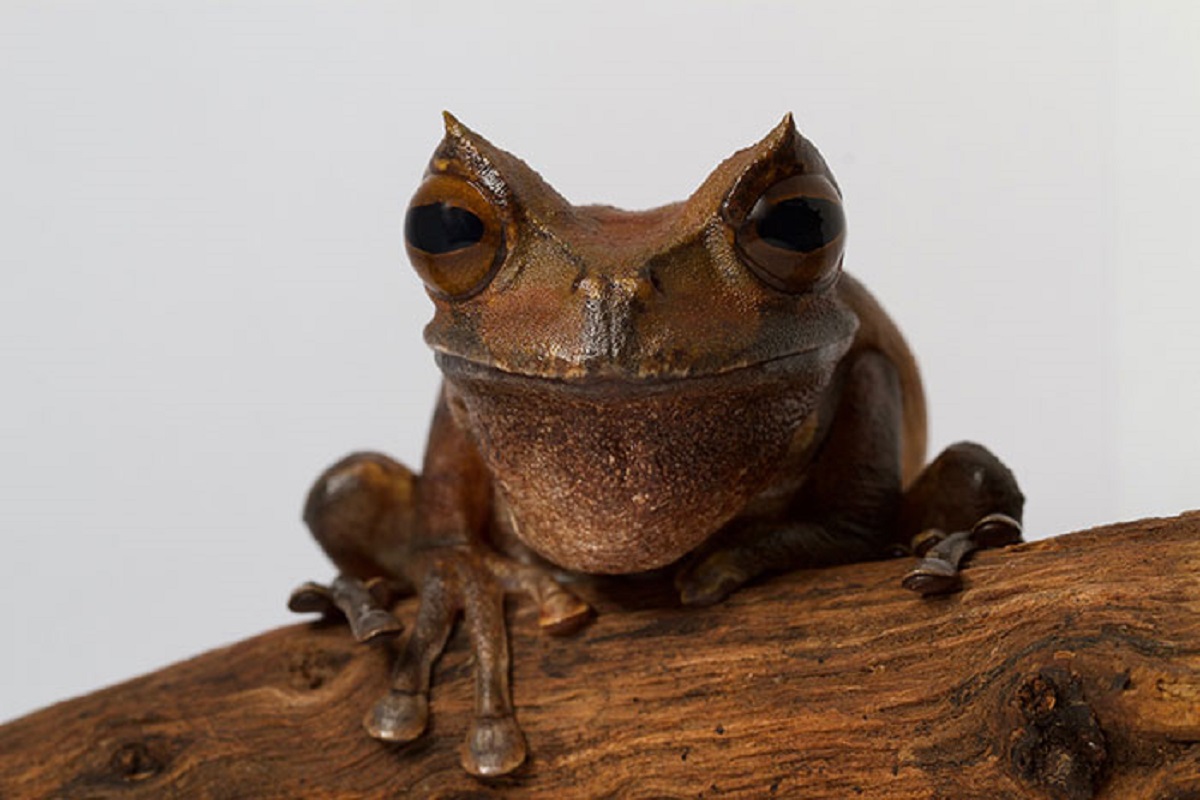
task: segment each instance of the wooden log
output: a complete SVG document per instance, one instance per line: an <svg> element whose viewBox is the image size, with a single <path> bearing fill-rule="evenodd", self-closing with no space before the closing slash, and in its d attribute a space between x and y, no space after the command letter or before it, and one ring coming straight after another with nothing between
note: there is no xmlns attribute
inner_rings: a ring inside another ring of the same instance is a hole
<svg viewBox="0 0 1200 800"><path fill-rule="evenodd" d="M389 648L355 645L341 624L301 624L278 629L82 698L57 704L0 728L0 798L550 797L1074 798L1200 798L1200 512L1180 517L1117 525L978 555L961 594L923 601L898 587L906 559L797 573L764 582L711 609L685 609L649 587L612 582L588 589L601 612L585 630L565 639L538 635L532 607L511 610L515 697L532 756L518 774L488 783L470 778L459 767L457 751L472 705L471 657L458 635L436 671L431 729L423 739L402 749L381 745L364 735L359 719L387 685ZM411 620L412 602L405 600L397 613Z"/></svg>

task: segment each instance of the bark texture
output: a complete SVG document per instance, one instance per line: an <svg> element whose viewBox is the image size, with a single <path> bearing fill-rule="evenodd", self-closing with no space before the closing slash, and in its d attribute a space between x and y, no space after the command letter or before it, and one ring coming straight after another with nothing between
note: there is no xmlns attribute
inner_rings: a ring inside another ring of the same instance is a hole
<svg viewBox="0 0 1200 800"><path fill-rule="evenodd" d="M514 696L532 755L517 775L488 783L469 778L459 767L457 752L472 705L471 657L458 634L435 672L431 728L424 739L401 749L383 746L364 735L359 719L387 685L390 648L356 645L341 624L301 624L281 628L87 696L61 703L0 727L0 798L605 797L1020 798L1200 798L1200 512L1176 518L1121 524L982 554L973 561L959 595L922 601L898 586L911 561L898 560L791 574L761 583L710 609L686 609L652 586L613 582L582 588L600 611L588 627L567 639L538 635L534 608L511 608ZM415 607L406 600L397 613L410 621Z"/></svg>

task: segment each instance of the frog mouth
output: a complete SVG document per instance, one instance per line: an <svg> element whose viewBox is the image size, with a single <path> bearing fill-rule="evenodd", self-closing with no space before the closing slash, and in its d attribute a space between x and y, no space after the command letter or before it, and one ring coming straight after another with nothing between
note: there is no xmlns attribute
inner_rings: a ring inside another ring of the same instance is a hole
<svg viewBox="0 0 1200 800"><path fill-rule="evenodd" d="M803 381L805 377L817 377L826 372L825 366L836 362L848 347L849 342L837 342L828 345L756 360L735 361L701 369L627 369L608 363L572 367L539 373L498 362L485 363L441 349L435 350L435 361L444 375L452 381L461 379L534 384L569 392L579 392L603 395L662 391L720 389L725 385L740 383L755 384Z"/></svg>

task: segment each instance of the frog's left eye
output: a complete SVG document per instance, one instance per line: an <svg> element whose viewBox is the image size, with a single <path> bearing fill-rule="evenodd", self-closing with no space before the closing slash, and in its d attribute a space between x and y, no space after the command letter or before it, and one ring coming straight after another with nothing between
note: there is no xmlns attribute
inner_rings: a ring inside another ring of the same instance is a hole
<svg viewBox="0 0 1200 800"><path fill-rule="evenodd" d="M776 183L760 196L736 233L736 241L752 270L760 280L781 291L797 293L812 289L834 274L840 266L845 236L845 221L839 196L829 181L820 175L797 175Z"/></svg>
<svg viewBox="0 0 1200 800"><path fill-rule="evenodd" d="M459 300L478 292L488 284L505 257L504 227L497 210L480 189L464 179L444 174L435 174L426 178L410 202L404 225L406 248L411 262L426 285L435 293Z"/></svg>

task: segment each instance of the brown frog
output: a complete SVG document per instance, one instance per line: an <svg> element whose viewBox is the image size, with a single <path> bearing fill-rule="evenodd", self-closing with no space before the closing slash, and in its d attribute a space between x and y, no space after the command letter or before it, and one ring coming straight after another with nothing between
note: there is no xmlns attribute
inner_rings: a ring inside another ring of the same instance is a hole
<svg viewBox="0 0 1200 800"><path fill-rule="evenodd" d="M956 590L960 561L974 549L1019 541L1023 498L1009 470L978 444L955 444L925 467L925 400L913 357L893 322L860 284L841 270L846 236L840 189L821 156L787 117L760 142L730 157L684 202L642 212L569 204L525 164L446 115L446 133L406 214L407 251L436 308L425 335L445 378L420 476L380 453L355 453L324 471L309 494L303 518L341 573L331 585L305 584L292 597L293 610L341 612L360 641L397 634L402 627L387 609L397 590L419 594L418 614L397 658L392 690L365 715L366 731L380 740L406 743L426 730L431 670L461 612L476 659L476 710L461 755L465 770L480 777L506 774L521 765L527 751L511 705L504 597L519 592L539 604L539 624L550 633L570 631L586 620L590 608L556 581L552 572L623 574L671 568L682 604L710 605L764 573L886 557L910 545L922 558L903 584L923 594Z"/></svg>

